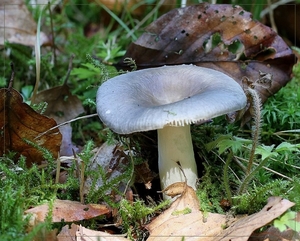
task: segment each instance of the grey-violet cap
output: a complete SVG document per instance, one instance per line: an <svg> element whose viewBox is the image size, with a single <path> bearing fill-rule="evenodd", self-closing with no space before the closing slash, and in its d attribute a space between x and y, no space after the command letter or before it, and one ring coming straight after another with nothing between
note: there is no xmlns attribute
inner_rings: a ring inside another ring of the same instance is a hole
<svg viewBox="0 0 300 241"><path fill-rule="evenodd" d="M215 117L239 110L245 107L247 101L243 90L239 84L230 77L218 71L212 69L190 65L178 65L174 66L166 66L135 71L120 75L109 80L102 84L97 93L97 112L102 121L110 128L117 133L122 134L159 129L168 126L180 126L187 125L201 121L209 120Z"/></svg>

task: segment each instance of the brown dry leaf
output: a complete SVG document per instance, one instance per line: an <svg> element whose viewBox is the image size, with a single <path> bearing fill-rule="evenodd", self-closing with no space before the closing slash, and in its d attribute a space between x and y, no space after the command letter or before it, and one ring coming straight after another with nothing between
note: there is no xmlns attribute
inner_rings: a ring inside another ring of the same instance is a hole
<svg viewBox="0 0 300 241"><path fill-rule="evenodd" d="M16 160L21 155L25 156L27 165L29 166L33 163L41 163L44 159L42 154L38 149L27 143L27 140L43 148L46 148L56 159L60 150L61 138L61 134L57 128L37 138L38 135L56 126L56 122L52 119L38 113L33 110L30 106L23 102L22 96L14 89L2 88L0 91L0 127L2 131L1 133L0 148L0 156L9 152L10 151L17 153Z"/></svg>
<svg viewBox="0 0 300 241"><path fill-rule="evenodd" d="M98 204L89 204L85 205L78 202L66 200L62 200L56 199L53 204L52 215L52 222L73 222L82 220L89 219L103 215L109 214L111 212L107 206ZM35 222L43 222L47 216L49 211L49 204L45 204L29 209L24 212L27 214L35 214Z"/></svg>
<svg viewBox="0 0 300 241"><path fill-rule="evenodd" d="M149 165L147 161L144 161L143 163L135 165L134 167L135 177L135 182L138 183L142 183L144 184L146 189L151 189L152 187L152 180L157 176L149 167Z"/></svg>
<svg viewBox="0 0 300 241"><path fill-rule="evenodd" d="M76 241L100 241L98 240L105 241L129 241L129 239L127 239L119 235L113 235L100 231L96 231L85 228L80 225L79 227L78 225L78 230L76 233Z"/></svg>
<svg viewBox="0 0 300 241"><path fill-rule="evenodd" d="M68 225L64 226L59 234L58 233L57 240L60 241L72 241L76 240L81 241L100 241L98 240L105 241L129 241L129 240L121 236L117 235L113 235L100 231L91 230L81 226L74 224L72 224L70 229Z"/></svg>
<svg viewBox="0 0 300 241"><path fill-rule="evenodd" d="M271 227L266 230L262 232L254 233L253 232L248 241L266 241L264 240L272 241L285 241L300 240L300 235L295 231L291 229L288 229L282 232L281 233L278 229L274 227Z"/></svg>
<svg viewBox="0 0 300 241"><path fill-rule="evenodd" d="M61 230L61 231L57 236L57 241L74 241L76 237L76 233L78 230L78 226L76 224L72 223L70 229L69 225L65 225Z"/></svg>
<svg viewBox="0 0 300 241"><path fill-rule="evenodd" d="M37 25L33 19L23 0L1 0L0 5L0 45L4 45L4 42L7 41L11 43L15 43L24 45L29 46L35 46ZM40 34L40 41L41 45L50 44L50 40L42 31Z"/></svg>
<svg viewBox="0 0 300 241"><path fill-rule="evenodd" d="M206 241L211 240L220 233L223 231L222 227L227 221L225 215L210 213L204 216L200 210L200 205L194 190L190 187L188 185L186 190L182 196L176 199L176 201L172 203L171 207L155 219L148 225L145 227L150 231L150 236L146 241L171 241L176 240L180 241L184 237L185 241L193 240Z"/></svg>
<svg viewBox="0 0 300 241"><path fill-rule="evenodd" d="M72 94L69 89L68 85L64 84L66 85L59 86L49 89L40 92L36 95L33 103L47 102L47 108L44 114L55 119L58 124L72 119L83 113L84 109L81 102L78 97Z"/></svg>
<svg viewBox="0 0 300 241"><path fill-rule="evenodd" d="M229 240L234 241L247 241L252 233L257 229L264 226L276 218L283 214L286 210L295 205L295 204L287 200L280 197L270 197L266 206L259 212L246 217L241 219L235 223L234 223L220 235L221 237L214 240L223 241L227 241Z"/></svg>
<svg viewBox="0 0 300 241"><path fill-rule="evenodd" d="M251 81L256 83L255 89L259 92L263 102L271 95L275 93L290 80L290 76L292 67L296 60L295 56L285 42L270 28L252 19L251 14L243 10L240 6L228 4L212 4L204 3L200 4L172 10L149 25L139 39L128 47L127 52L118 65L125 68L124 59L129 57L135 60L138 68L146 68L164 65L189 64L191 63L200 66L216 69L232 77L242 85L242 79L246 76ZM268 87L259 84L268 84Z"/></svg>
<svg viewBox="0 0 300 241"><path fill-rule="evenodd" d="M33 103L38 103L45 102L48 104L46 110L44 114L55 119L58 124L65 122L74 118L83 113L84 109L81 102L76 95L72 95L68 87L65 83L64 85L45 90L38 93L35 97ZM60 150L60 155L64 155L68 156L73 155L73 150L77 150L78 148L72 144L72 128L70 124L67 124L60 127L59 128L62 135L62 142Z"/></svg>
<svg viewBox="0 0 300 241"><path fill-rule="evenodd" d="M168 196L172 197L172 198L176 196L180 195L186 190L187 186L188 185L184 182L178 182L174 183L170 185L161 191L163 193Z"/></svg>

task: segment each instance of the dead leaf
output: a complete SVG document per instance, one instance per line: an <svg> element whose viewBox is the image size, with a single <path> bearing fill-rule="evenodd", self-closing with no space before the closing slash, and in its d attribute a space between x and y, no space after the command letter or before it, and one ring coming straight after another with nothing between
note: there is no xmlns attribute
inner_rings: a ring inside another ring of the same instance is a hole
<svg viewBox="0 0 300 241"><path fill-rule="evenodd" d="M128 165L131 165L129 160L127 156L122 149L122 146L118 143L108 144L106 141L102 146L98 148L88 167L87 166L87 171L94 170L94 171L99 169L99 167L103 168L106 174L106 178L107 178L106 182L109 182L123 174L128 170ZM96 185L93 187L95 191L100 188L104 185L103 181L101 177L98 178L98 180L94 180L90 177L87 177L84 184L84 194L88 193L93 185ZM128 180L125 180L115 185L115 189L116 188L123 194L126 188ZM104 194L109 195L114 195L113 189L110 189Z"/></svg>
<svg viewBox="0 0 300 241"><path fill-rule="evenodd" d="M286 210L295 205L295 204L287 200L280 197L270 197L266 206L259 212L246 217L241 219L235 223L234 223L220 235L221 237L215 240L222 241L226 241L230 240L233 241L247 241L251 234L257 229L264 226L269 223L276 218L283 214Z"/></svg>
<svg viewBox="0 0 300 241"><path fill-rule="evenodd" d="M72 224L70 229L68 224L67 225L63 227L61 232L59 233L57 237L58 241L76 241L74 240L83 241L100 241L98 240L105 241L129 241L129 240L121 236L116 235L112 235L101 231L97 231L85 228L80 225Z"/></svg>
<svg viewBox="0 0 300 241"><path fill-rule="evenodd" d="M69 228L69 225L65 225L61 230L61 231L57 236L57 241L74 241L76 237L76 233L78 230L78 225L77 225L73 223L71 224L71 228Z"/></svg>
<svg viewBox="0 0 300 241"><path fill-rule="evenodd" d="M47 102L47 108L44 114L56 120L57 124L59 124L70 120L76 117L84 112L84 109L81 102L77 96L73 95L70 91L68 86L66 84L45 90L38 93L35 97L32 103L36 103ZM70 124L67 124L60 127L59 128L62 135L62 142L60 150L60 155L64 155L69 156L73 155L73 150L77 151L79 149L73 145L72 140L72 128Z"/></svg>
<svg viewBox="0 0 300 241"><path fill-rule="evenodd" d="M171 207L160 215L155 219L148 225L145 227L150 231L150 236L146 241L158 241L162 240L165 241L182 240L183 236L185 241L193 240L206 241L210 240L214 240L213 238L223 231L222 226L226 223L226 219L225 215L210 213L204 215L200 210L200 205L194 190L191 187L187 186L187 189L181 197L177 198L175 202L172 203Z"/></svg>
<svg viewBox="0 0 300 241"><path fill-rule="evenodd" d="M38 138L36 138L39 134L44 132L57 125L54 120L38 113L33 110L30 106L23 102L22 96L14 89L1 88L0 91L0 127L2 131L1 133L0 148L0 157L10 151L17 153L16 160L22 155L26 157L26 162L29 167L33 163L40 163L44 160L42 152L33 146L28 144L27 140L41 147L46 149L52 154L54 158L57 158L59 152L61 141L61 134L57 128Z"/></svg>
<svg viewBox="0 0 300 241"><path fill-rule="evenodd" d="M85 205L78 202L66 200L62 200L56 199L53 204L52 213L52 222L73 222L82 220L89 219L103 215L109 214L110 212L109 208L104 205L96 204L89 204ZM43 222L47 216L49 211L49 204L45 204L29 209L24 212L27 214L35 214L35 222Z"/></svg>
<svg viewBox="0 0 300 241"><path fill-rule="evenodd" d="M132 58L136 63L138 68L146 68L166 65L193 64L218 70L230 76L242 85L242 79L246 77L253 82L260 83L267 81L271 86L267 88L258 84L254 88L259 92L263 102L270 96L275 93L289 81L293 65L296 60L295 56L291 50L283 40L270 28L253 19L250 13L243 10L240 6L228 4L214 4L202 3L200 4L172 10L152 23L145 29L145 33L140 36L136 42L130 44L125 55L117 65L121 68L127 67L124 63L124 58ZM269 79L263 78L262 75L272 77Z"/></svg>
<svg viewBox="0 0 300 241"><path fill-rule="evenodd" d="M11 43L15 43L24 45L29 46L35 46L37 25L33 19L23 0L1 0L0 7L0 45L4 45L4 42L7 41ZM50 44L50 40L47 35L42 32L40 34L40 41L41 45Z"/></svg>
<svg viewBox="0 0 300 241"><path fill-rule="evenodd" d="M161 191L164 194L173 198L174 197L182 194L187 188L187 184L184 182L177 182L175 183L174 183L170 185Z"/></svg>
<svg viewBox="0 0 300 241"><path fill-rule="evenodd" d="M149 165L147 161L144 161L143 163L135 165L134 169L135 175L135 182L138 183L142 183L144 184L146 189L151 189L152 187L152 180L158 175L153 172L152 171L149 167Z"/></svg>
<svg viewBox="0 0 300 241"><path fill-rule="evenodd" d="M129 241L129 239L127 239L119 235L113 235L100 231L96 231L83 227L80 225L79 227L78 225L78 230L76 233L76 241L100 241L98 240L105 241Z"/></svg>
<svg viewBox="0 0 300 241"><path fill-rule="evenodd" d="M273 227L271 227L266 230L262 232L257 233L253 233L250 237L248 241L263 241L267 240L272 241L287 241L298 240L300 239L300 235L295 231L291 229L288 229L282 232L280 232L277 228Z"/></svg>
<svg viewBox="0 0 300 241"><path fill-rule="evenodd" d="M66 85L59 86L39 92L35 97L33 103L38 103L45 102L48 104L46 110L44 114L55 119L58 124L65 122L74 118L83 113L84 109L81 102L78 97L72 94L69 89L68 85L64 84Z"/></svg>

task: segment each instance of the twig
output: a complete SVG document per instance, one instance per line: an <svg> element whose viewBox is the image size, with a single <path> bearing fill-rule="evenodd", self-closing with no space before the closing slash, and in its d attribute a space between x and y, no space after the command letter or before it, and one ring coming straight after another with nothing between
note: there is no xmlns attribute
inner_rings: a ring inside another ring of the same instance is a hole
<svg viewBox="0 0 300 241"><path fill-rule="evenodd" d="M99 115L96 113L94 114L92 114L84 116L78 117L74 119L64 122L53 127L42 133L41 133L34 138L34 140L35 140L46 134L51 131L62 126L73 122L78 120L92 117L97 116Z"/></svg>

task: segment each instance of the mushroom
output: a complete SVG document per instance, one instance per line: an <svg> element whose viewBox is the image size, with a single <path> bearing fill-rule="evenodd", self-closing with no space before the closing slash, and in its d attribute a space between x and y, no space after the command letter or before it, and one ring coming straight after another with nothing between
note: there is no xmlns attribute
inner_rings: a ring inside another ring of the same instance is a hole
<svg viewBox="0 0 300 241"><path fill-rule="evenodd" d="M215 117L239 110L245 107L246 103L246 97L242 88L235 80L221 72L212 69L190 65L179 65L175 66L166 66L135 71L120 75L108 80L99 87L97 94L97 111L100 118L105 124L115 132L119 134L128 134L136 132L152 130L157 130L158 134L159 172L162 190L176 182L184 182L185 178L178 165L180 165L187 179L187 184L195 189L198 176L197 173L197 166L195 160L190 129L190 124L207 121Z"/></svg>

